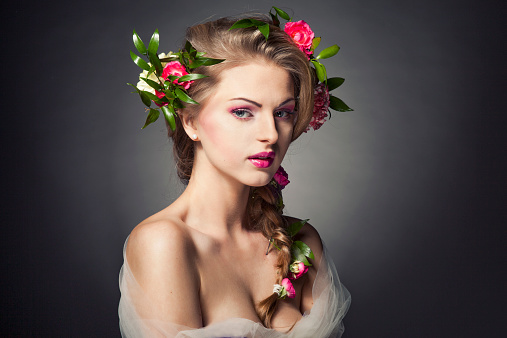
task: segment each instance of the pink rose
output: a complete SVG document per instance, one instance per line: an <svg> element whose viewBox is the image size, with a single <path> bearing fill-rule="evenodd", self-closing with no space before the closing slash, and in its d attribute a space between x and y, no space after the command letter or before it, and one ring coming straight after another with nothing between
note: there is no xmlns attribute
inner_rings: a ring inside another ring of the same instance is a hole
<svg viewBox="0 0 507 338"><path fill-rule="evenodd" d="M281 283L281 286L284 287L288 297L290 298L294 298L296 293L294 288L291 282L288 278L284 278Z"/></svg>
<svg viewBox="0 0 507 338"><path fill-rule="evenodd" d="M189 74L186 70L184 66L178 61L171 61L166 64L162 73L162 77L165 81L170 75L174 75L180 77ZM188 89L193 82L193 81L178 82L178 79L174 79L173 83L178 84L184 87L184 89ZM161 98L165 96L165 93L154 90L157 97ZM157 104L159 106L167 105L167 103L161 105Z"/></svg>
<svg viewBox="0 0 507 338"><path fill-rule="evenodd" d="M303 262L299 261L295 261L290 265L290 269L291 273L288 278L294 280L299 278L308 271L308 268Z"/></svg>
<svg viewBox="0 0 507 338"><path fill-rule="evenodd" d="M308 58L312 53L310 50L314 37L314 33L306 22L302 20L295 22L287 22L285 25L284 30L292 39L300 49L306 54Z"/></svg>
<svg viewBox="0 0 507 338"><path fill-rule="evenodd" d="M329 92L325 83L320 83L315 87L314 94L314 106L313 115L308 127L306 128L305 132L306 132L312 128L315 130L317 130L323 125L326 120L330 102L329 97Z"/></svg>
<svg viewBox="0 0 507 338"><path fill-rule="evenodd" d="M178 61L171 61L166 64L163 70L161 77L165 80L171 75L179 77L190 74L186 70L184 66ZM178 79L174 79L173 83L183 86L184 89L188 89L193 82L193 81L178 82ZM164 97L166 93L155 91L156 96L160 98Z"/></svg>
<svg viewBox="0 0 507 338"><path fill-rule="evenodd" d="M275 181L277 182L281 190L287 185L291 182L288 179L288 175L285 171L281 165L276 172L274 176Z"/></svg>

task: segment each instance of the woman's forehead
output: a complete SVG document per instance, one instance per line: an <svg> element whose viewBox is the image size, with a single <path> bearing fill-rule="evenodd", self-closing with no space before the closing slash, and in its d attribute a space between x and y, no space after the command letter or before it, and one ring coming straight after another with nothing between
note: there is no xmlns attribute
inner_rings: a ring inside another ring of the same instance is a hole
<svg viewBox="0 0 507 338"><path fill-rule="evenodd" d="M223 99L230 99L240 97L244 97L257 102L262 101L281 101L276 103L278 104L294 96L293 85L292 79L288 71L271 63L253 62L247 63L224 70L220 75L220 80L215 90L215 95Z"/></svg>

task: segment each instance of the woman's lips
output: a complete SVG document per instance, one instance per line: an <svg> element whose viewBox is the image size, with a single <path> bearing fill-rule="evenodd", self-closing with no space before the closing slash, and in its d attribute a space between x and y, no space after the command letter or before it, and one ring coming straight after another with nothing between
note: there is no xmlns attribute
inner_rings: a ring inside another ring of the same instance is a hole
<svg viewBox="0 0 507 338"><path fill-rule="evenodd" d="M262 152L257 154L256 154L249 157L248 160L255 166L259 168L266 168L270 166L273 162L275 156L275 152Z"/></svg>

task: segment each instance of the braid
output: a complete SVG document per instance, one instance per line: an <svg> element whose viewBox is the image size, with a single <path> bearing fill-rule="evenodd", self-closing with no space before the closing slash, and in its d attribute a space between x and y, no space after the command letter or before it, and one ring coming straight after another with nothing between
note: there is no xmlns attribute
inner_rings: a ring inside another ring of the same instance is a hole
<svg viewBox="0 0 507 338"><path fill-rule="evenodd" d="M252 195L247 206L247 213L249 214L252 230L260 231L268 240L272 240L275 245L279 248L276 266L276 284L280 284L282 280L288 273L291 256L290 249L292 242L286 231L287 227L287 222L282 216L283 205L277 206L277 200L273 194L273 191L267 186L253 188ZM260 302L256 309L258 315L266 327L271 328L271 319L276 309L279 299L277 294L274 293Z"/></svg>

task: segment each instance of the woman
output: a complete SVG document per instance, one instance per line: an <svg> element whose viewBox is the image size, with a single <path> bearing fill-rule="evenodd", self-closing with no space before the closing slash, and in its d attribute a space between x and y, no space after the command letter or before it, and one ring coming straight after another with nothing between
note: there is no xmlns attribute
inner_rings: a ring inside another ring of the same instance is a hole
<svg viewBox="0 0 507 338"><path fill-rule="evenodd" d="M231 29L235 20L223 19L191 27L187 31L187 53L193 48L211 58L226 59L220 63L188 70L208 77L185 82L177 80L170 86L176 86L200 105L186 104L184 108L175 106L169 94L167 104L157 100L167 115L168 107L177 109L176 127L170 131L179 175L188 185L180 197L171 205L140 223L132 232L124 247L124 265L120 274L121 297L119 311L122 335L128 337L221 337L225 336L258 337L310 337L340 336L343 329L341 321L348 307L349 299L347 291L341 287L332 264L326 254L317 231L310 225L282 215L283 205L280 192L286 182L272 180L274 174L283 175L283 170L278 170L290 143L304 132L314 115L313 97L315 77L310 66L308 54L289 38L288 34L270 20L255 17L252 27ZM294 243L305 243L313 252L306 254L305 263L293 259ZM270 22L268 38L260 25ZM165 95L155 91L159 99Z"/></svg>

